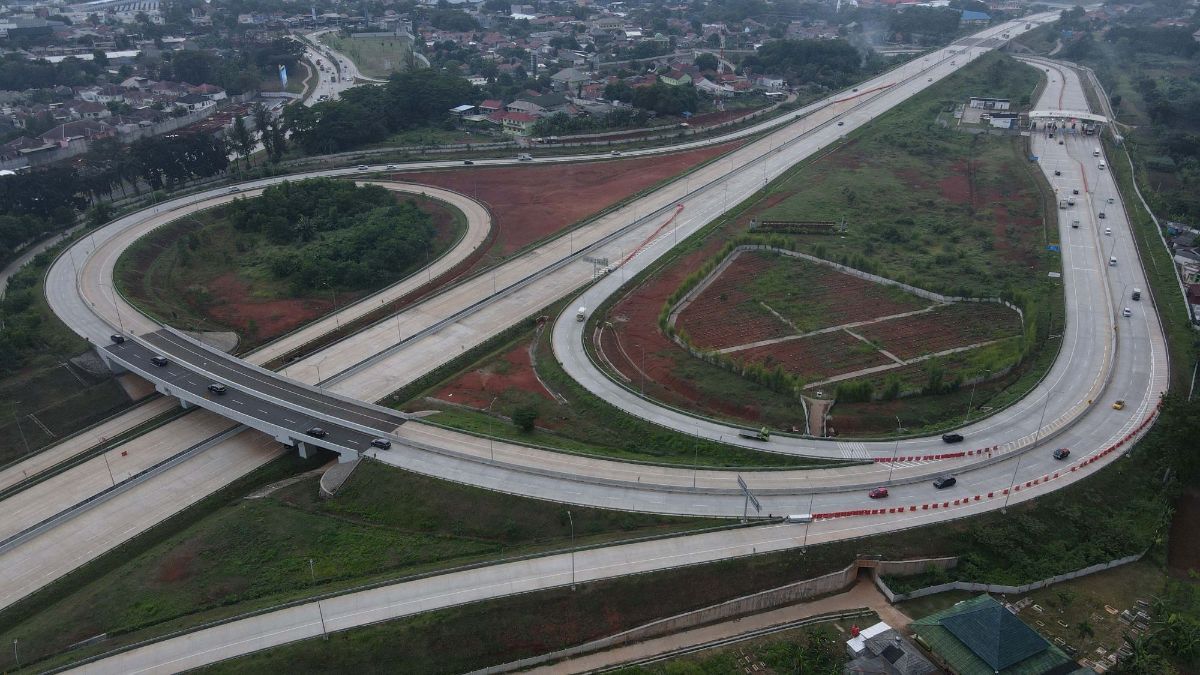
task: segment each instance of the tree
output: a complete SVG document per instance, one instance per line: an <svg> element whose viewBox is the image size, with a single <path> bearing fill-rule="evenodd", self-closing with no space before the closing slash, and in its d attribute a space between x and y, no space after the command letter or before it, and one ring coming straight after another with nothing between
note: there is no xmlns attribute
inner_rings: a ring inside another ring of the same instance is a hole
<svg viewBox="0 0 1200 675"><path fill-rule="evenodd" d="M716 56L708 52L704 52L696 56L693 64L703 71L717 71L719 67L719 62Z"/></svg>
<svg viewBox="0 0 1200 675"><path fill-rule="evenodd" d="M255 145L255 137L248 129L245 123L244 118L239 116L235 118L230 134L230 139L233 146L239 153L242 157L247 167L249 166L250 157Z"/></svg>

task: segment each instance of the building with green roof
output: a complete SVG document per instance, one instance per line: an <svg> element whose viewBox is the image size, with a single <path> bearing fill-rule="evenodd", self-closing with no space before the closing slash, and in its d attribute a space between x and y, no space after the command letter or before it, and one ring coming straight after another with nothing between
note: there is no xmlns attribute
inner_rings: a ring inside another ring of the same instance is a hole
<svg viewBox="0 0 1200 675"><path fill-rule="evenodd" d="M956 675L1060 675L1092 673L1090 669L1083 668L990 596L985 594L913 622L910 626L922 643L942 666Z"/></svg>

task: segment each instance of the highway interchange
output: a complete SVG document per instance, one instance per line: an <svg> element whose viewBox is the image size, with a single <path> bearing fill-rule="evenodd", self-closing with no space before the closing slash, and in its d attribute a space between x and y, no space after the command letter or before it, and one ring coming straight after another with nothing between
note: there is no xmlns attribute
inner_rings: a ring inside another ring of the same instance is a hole
<svg viewBox="0 0 1200 675"><path fill-rule="evenodd" d="M895 530L999 508L1009 484L1031 486L1010 496L1016 502L1055 489L1121 456L1105 450L1145 425L1166 385L1166 348L1152 300L1128 301L1129 288L1148 289L1115 184L1092 155L1095 138L1070 136L1052 140L1035 131L1032 149L1053 188L1080 189L1079 229L1060 224L1067 314L1061 356L1044 380L1021 402L964 430L969 448L995 450L955 460L878 463L811 471L744 472L767 513L831 513L884 506L892 513L823 519L804 525L771 525L578 552L573 558L580 581ZM346 400L375 401L543 307L586 288L577 303L593 308L654 259L802 159L836 145L843 136L965 64L969 59L1001 43L994 37L1054 18L1044 15L997 27L892 71L791 115L777 129L690 174L596 218L571 235L554 239L289 365L284 375L305 386L317 383ZM9 498L15 515L0 539L22 531L182 449L231 432L199 454L14 547L0 549L0 606L7 605L278 455L283 449L271 436L245 431L219 415L201 409L112 450L105 459L118 472L106 474L99 458ZM379 460L421 473L556 501L644 511L722 516L741 515L744 503L734 472L637 465L565 455L482 439L410 421L392 431L393 449L368 451ZM333 630L465 601L568 583L565 554L443 576L306 605L151 645L85 667L95 672L171 671L321 633L314 612ZM70 248L52 267L45 286L52 308L72 329L101 346L114 331L144 338L160 329L112 291L112 270L119 253L151 228L260 189L272 180L177 199L116 221ZM581 384L630 413L688 433L736 443L736 429L664 409L601 376L582 350L582 325L569 312L554 324L554 354ZM941 452L940 441L914 438L900 443L848 443L786 437L742 444L776 452L849 459L912 457ZM409 279L248 355L248 363L266 363L390 299L409 292L421 281ZM448 269L478 246L490 225L485 208L465 196L417 186L396 186L448 200L468 215L468 234L455 250L434 264ZM1073 71L1039 61L1049 79L1037 109L1087 110L1083 89ZM159 399L106 423L110 436L170 407ZM588 255L620 261L636 251L630 260L593 284ZM865 487L884 483L892 477L892 499L881 505L866 500ZM928 479L948 471L959 475L958 487L935 494ZM222 380L249 390L259 386L255 377L226 373ZM1070 464L1053 461L1048 451L1059 444L1074 449ZM607 160L598 155L537 161ZM1108 407L1115 397L1128 401L1124 412ZM0 483L19 480L10 468L0 475ZM350 176L355 168L317 173ZM459 166L443 161L418 166Z"/></svg>

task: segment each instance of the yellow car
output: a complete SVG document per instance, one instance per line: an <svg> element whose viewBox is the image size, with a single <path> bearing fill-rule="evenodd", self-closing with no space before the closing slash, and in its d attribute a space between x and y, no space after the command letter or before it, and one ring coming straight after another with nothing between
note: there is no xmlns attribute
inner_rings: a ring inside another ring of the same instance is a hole
<svg viewBox="0 0 1200 675"><path fill-rule="evenodd" d="M1114 410L1122 410L1125 406L1125 400L1118 400L1111 405Z"/></svg>

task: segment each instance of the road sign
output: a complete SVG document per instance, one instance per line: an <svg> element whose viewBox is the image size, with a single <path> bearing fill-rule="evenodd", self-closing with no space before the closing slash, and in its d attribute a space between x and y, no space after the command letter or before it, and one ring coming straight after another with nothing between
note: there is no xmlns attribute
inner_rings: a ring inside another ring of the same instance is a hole
<svg viewBox="0 0 1200 675"><path fill-rule="evenodd" d="M739 474L737 477L737 481L747 500L747 502L754 505L757 513L761 513L761 505L753 493L751 492L743 478Z"/></svg>

